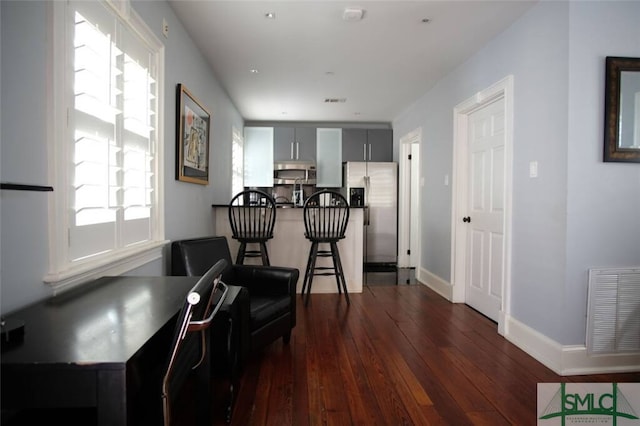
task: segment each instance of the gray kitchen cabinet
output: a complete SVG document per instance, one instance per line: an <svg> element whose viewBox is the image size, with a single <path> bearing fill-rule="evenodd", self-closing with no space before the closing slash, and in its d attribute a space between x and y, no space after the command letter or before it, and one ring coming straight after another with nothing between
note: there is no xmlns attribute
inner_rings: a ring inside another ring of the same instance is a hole
<svg viewBox="0 0 640 426"><path fill-rule="evenodd" d="M281 161L293 159L295 147L294 143L295 137L295 129L292 127L274 127L274 136L273 155L275 161Z"/></svg>
<svg viewBox="0 0 640 426"><path fill-rule="evenodd" d="M365 161L366 146L367 140L367 133L366 129L345 129L342 130L342 161Z"/></svg>
<svg viewBox="0 0 640 426"><path fill-rule="evenodd" d="M275 127L274 132L274 151L273 155L275 161L285 161L296 160L315 161L316 151L316 129L312 127L301 127L297 128L291 127Z"/></svg>
<svg viewBox="0 0 640 426"><path fill-rule="evenodd" d="M367 129L367 142L369 145L369 149L367 161L378 162L388 162L393 161L393 134L391 129Z"/></svg>
<svg viewBox="0 0 640 426"><path fill-rule="evenodd" d="M342 161L367 161L386 162L393 161L393 136L392 129L363 129L355 128L351 129L345 128L342 132Z"/></svg>
<svg viewBox="0 0 640 426"><path fill-rule="evenodd" d="M312 127L305 127L301 128L295 128L295 137L298 144L298 155L296 159L298 160L315 161L316 157L316 142L317 144L316 128Z"/></svg>
<svg viewBox="0 0 640 426"><path fill-rule="evenodd" d="M273 187L273 157L274 127L245 127L244 132L244 185L247 187Z"/></svg>

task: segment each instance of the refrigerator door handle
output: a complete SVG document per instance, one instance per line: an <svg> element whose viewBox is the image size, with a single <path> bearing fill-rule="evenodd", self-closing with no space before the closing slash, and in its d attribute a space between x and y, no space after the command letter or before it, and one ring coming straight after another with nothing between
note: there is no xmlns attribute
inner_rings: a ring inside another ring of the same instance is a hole
<svg viewBox="0 0 640 426"><path fill-rule="evenodd" d="M369 198L370 181L370 177L369 176L365 176L363 177L365 189L365 198L364 202L367 207L369 204L368 198Z"/></svg>

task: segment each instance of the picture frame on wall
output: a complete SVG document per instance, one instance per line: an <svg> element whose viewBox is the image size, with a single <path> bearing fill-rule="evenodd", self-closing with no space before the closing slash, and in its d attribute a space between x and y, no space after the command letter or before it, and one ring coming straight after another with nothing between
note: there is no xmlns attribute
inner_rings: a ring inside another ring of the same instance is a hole
<svg viewBox="0 0 640 426"><path fill-rule="evenodd" d="M208 185L209 177L209 145L211 114L205 106L188 90L184 84L177 84L177 131L176 154L176 180L204 185Z"/></svg>
<svg viewBox="0 0 640 426"><path fill-rule="evenodd" d="M640 58L624 57L606 57L605 107L604 162L613 162L640 163Z"/></svg>

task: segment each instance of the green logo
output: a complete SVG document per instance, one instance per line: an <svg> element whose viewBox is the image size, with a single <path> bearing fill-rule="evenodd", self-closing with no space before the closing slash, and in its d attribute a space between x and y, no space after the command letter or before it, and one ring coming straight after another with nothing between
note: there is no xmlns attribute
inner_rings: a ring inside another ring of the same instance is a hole
<svg viewBox="0 0 640 426"><path fill-rule="evenodd" d="M616 383L611 384L612 388L611 392L597 393L592 392L574 393L567 392L566 383L560 383L560 387L546 407L539 419L543 420L560 417L563 426L567 417L572 416L583 416L584 421L586 416L607 416L611 418L613 426L617 425L617 418L638 419L638 417L628 401L618 387Z"/></svg>

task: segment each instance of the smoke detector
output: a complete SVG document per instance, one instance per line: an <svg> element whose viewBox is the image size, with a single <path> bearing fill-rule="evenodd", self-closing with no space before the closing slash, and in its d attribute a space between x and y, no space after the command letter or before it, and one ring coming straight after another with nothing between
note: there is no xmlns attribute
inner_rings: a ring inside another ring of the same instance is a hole
<svg viewBox="0 0 640 426"><path fill-rule="evenodd" d="M350 8L346 8L343 13L343 20L348 22L352 22L359 21L363 18L364 11L362 9Z"/></svg>

